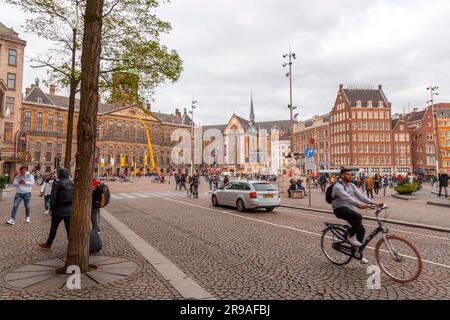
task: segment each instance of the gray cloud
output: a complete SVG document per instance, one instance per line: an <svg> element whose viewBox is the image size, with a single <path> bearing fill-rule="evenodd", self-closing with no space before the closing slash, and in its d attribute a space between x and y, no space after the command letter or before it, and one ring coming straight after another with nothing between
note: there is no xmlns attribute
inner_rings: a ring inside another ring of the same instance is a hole
<svg viewBox="0 0 450 320"><path fill-rule="evenodd" d="M195 118L203 123L222 123L227 121L233 111L248 118L251 87L253 90L256 116L258 121L288 118L288 80L284 75L282 54L291 46L298 58L294 63L294 105L299 106L300 118L310 117L315 114L328 112L333 104L339 84L382 84L395 112L401 111L404 105L424 106L428 96L425 88L432 82L440 86L440 101L450 101L450 81L448 74L450 63L450 45L446 34L450 26L450 2L446 0L388 0L380 1L365 0L317 1L295 0L174 0L158 9L159 15L172 23L173 31L162 39L168 46L177 49L184 61L184 72L177 83L163 85L157 92L153 109L171 113L176 107L189 108L192 97L199 101ZM45 51L46 44L22 34L28 41L27 56ZM24 15L6 13L1 5L0 20L7 24L18 26ZM26 84L39 75L44 78L45 73L26 68Z"/></svg>

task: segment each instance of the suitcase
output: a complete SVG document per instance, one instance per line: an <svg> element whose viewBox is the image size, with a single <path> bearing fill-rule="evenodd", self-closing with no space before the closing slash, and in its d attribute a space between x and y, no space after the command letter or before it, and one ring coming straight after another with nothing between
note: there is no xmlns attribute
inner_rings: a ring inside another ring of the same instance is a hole
<svg viewBox="0 0 450 320"><path fill-rule="evenodd" d="M102 248L102 242L100 238L100 236L97 230L96 229L92 229L90 233L90 238L89 249L90 253L94 253L99 252Z"/></svg>

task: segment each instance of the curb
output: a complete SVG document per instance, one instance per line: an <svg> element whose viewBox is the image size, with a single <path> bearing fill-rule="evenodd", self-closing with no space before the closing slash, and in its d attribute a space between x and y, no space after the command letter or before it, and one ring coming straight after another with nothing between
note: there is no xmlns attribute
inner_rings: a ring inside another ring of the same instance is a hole
<svg viewBox="0 0 450 320"><path fill-rule="evenodd" d="M401 225L409 227L418 228L447 233L450 233L450 229L441 227L418 224L402 221L384 219L380 219L380 221L393 224ZM333 214L333 212L329 210L318 209L316 208L302 207L286 205L281 205L280 207L290 208L293 209L310 211L322 213ZM373 221L377 221L377 219L375 218L363 216L363 219Z"/></svg>
<svg viewBox="0 0 450 320"><path fill-rule="evenodd" d="M395 194L392 194L391 197L402 200L406 201L417 200L418 200L418 198L413 196L409 196L412 198L408 198L408 196L404 196Z"/></svg>
<svg viewBox="0 0 450 320"><path fill-rule="evenodd" d="M445 203L433 201L428 201L427 204L430 205L445 207L446 207L450 208L450 201L449 203Z"/></svg>
<svg viewBox="0 0 450 320"><path fill-rule="evenodd" d="M193 279L188 276L173 263L127 226L115 217L110 214L107 210L101 208L102 217L137 251L143 256L145 260L152 265L154 269L164 277L174 289L178 291L181 296L186 299L207 300L215 300L215 298L203 288Z"/></svg>

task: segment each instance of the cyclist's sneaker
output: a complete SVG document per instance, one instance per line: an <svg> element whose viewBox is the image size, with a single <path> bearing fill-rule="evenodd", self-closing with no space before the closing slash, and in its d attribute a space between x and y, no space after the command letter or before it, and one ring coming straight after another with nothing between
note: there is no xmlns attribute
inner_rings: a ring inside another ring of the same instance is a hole
<svg viewBox="0 0 450 320"><path fill-rule="evenodd" d="M24 223L30 223L31 221L30 217L26 217Z"/></svg>
<svg viewBox="0 0 450 320"><path fill-rule="evenodd" d="M356 247L358 247L362 246L362 243L357 240L356 235L355 235L351 237L347 237L349 238L347 239L349 243Z"/></svg>
<svg viewBox="0 0 450 320"><path fill-rule="evenodd" d="M361 264L368 264L369 261L364 257L362 257L361 261L360 259Z"/></svg>
<svg viewBox="0 0 450 320"><path fill-rule="evenodd" d="M10 220L6 221L6 224L10 225L14 225L15 224L15 220L13 219L8 219Z"/></svg>

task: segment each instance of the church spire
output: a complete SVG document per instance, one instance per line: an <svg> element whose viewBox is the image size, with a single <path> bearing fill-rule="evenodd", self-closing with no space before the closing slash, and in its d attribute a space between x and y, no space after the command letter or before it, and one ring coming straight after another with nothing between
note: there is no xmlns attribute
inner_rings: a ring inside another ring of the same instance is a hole
<svg viewBox="0 0 450 320"><path fill-rule="evenodd" d="M255 124L255 117L253 104L253 100L252 89L251 91L251 95L250 110L250 114L249 119L252 124Z"/></svg>

